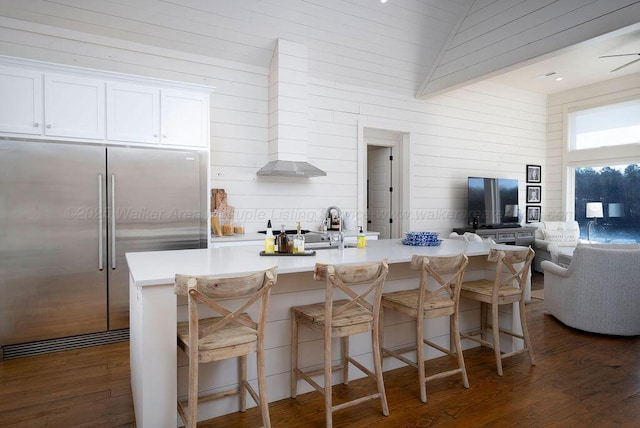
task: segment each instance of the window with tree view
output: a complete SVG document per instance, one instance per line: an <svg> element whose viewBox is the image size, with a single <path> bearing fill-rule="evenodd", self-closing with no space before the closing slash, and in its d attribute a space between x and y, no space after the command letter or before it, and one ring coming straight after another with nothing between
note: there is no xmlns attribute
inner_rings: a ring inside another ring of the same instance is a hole
<svg viewBox="0 0 640 428"><path fill-rule="evenodd" d="M611 166L597 168L590 167L582 168L575 168L575 216L580 225L581 239L587 239L587 229L589 221L594 221L590 231L591 240L601 242L640 242L640 166L635 164ZM603 218L587 218L586 207L588 202L602 202Z"/></svg>
<svg viewBox="0 0 640 428"><path fill-rule="evenodd" d="M575 220L580 224L581 238L601 242L640 242L640 99L628 99L623 101L570 112L568 117L569 123L567 166L573 169L574 181ZM589 222L593 222L589 232Z"/></svg>

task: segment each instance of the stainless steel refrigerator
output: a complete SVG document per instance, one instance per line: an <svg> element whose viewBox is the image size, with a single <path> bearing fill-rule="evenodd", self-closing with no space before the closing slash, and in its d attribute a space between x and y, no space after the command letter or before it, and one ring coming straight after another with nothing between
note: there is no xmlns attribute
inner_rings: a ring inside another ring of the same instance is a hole
<svg viewBox="0 0 640 428"><path fill-rule="evenodd" d="M128 270L124 256L125 252L196 248L206 245L206 190L206 171L204 155L194 152L27 141L0 141L0 346L124 329L128 328Z"/></svg>

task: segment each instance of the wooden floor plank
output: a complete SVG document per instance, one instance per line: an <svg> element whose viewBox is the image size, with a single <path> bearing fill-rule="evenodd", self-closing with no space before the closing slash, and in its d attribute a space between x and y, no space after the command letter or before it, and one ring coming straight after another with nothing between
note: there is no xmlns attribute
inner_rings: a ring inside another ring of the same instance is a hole
<svg viewBox="0 0 640 428"><path fill-rule="evenodd" d="M406 367L386 372L385 379L390 415L384 418L378 401L372 401L335 413L334 427L475 427L486 426L565 427L586 426L609 427L640 427L640 337L614 337L586 333L566 327L544 311L544 301L535 299L526 307L537 366L531 366L525 354L504 360L504 377L497 376L492 350L476 348L464 352L471 387L465 390L460 379L453 376L427 384L428 403L420 402L416 369ZM128 342L113 344L0 362L0 427L135 427L130 382ZM318 393L313 392L269 404L273 427L299 427L324 427L323 399ZM261 421L257 407L252 407L245 413L236 413L201 422L198 427L258 427ZM370 380L363 379L333 388L338 401L373 390ZM425 362L427 372L454 366L450 357ZM534 287L541 285L541 276L534 276Z"/></svg>

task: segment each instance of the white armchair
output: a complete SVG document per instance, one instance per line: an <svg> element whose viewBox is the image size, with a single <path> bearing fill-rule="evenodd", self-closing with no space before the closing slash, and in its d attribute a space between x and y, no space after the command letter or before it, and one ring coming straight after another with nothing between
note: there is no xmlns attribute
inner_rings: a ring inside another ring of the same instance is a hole
<svg viewBox="0 0 640 428"><path fill-rule="evenodd" d="M547 311L568 326L582 330L596 333L618 335L640 335L640 244L578 244L568 267L564 268L549 261L541 262L544 273L544 303Z"/></svg>
<svg viewBox="0 0 640 428"><path fill-rule="evenodd" d="M571 255L579 241L580 231L578 221L558 221L556 222L545 222L531 223L530 226L536 227L535 240L533 247L536 253L534 261L534 270L538 272L542 272L541 261L548 260L558 264L558 255L561 253Z"/></svg>
<svg viewBox="0 0 640 428"><path fill-rule="evenodd" d="M456 232L451 232L448 239L460 240L468 242L484 242L492 244L495 244L495 240L491 238L483 238L477 234L470 232L465 232L462 236Z"/></svg>

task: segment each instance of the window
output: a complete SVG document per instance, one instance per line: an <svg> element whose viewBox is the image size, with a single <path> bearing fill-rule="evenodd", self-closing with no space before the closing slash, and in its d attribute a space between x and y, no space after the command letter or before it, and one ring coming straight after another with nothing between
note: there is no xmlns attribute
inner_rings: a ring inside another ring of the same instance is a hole
<svg viewBox="0 0 640 428"><path fill-rule="evenodd" d="M569 114L569 150L581 150L602 147L607 147L627 144L640 143L640 100L633 100L620 103L576 111Z"/></svg>
<svg viewBox="0 0 640 428"><path fill-rule="evenodd" d="M581 239L587 239L588 231L588 223L594 219L587 217L586 208L588 202L602 202L602 217L595 219L595 224L590 229L590 240L601 242L640 242L640 166L636 164L621 165L594 168L590 167L575 168L575 216L580 226L581 234Z"/></svg>
<svg viewBox="0 0 640 428"><path fill-rule="evenodd" d="M640 158L639 154L640 140L640 98L571 111L568 115L568 143L566 160L570 175L568 194L572 201L576 219L580 225L581 239L587 239L589 221L595 223L590 229L590 240L601 242L640 242ZM602 203L602 217L599 208L595 211L597 218L587 218L587 205L590 201Z"/></svg>

